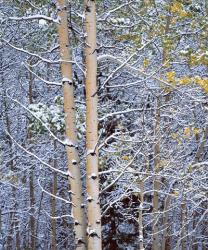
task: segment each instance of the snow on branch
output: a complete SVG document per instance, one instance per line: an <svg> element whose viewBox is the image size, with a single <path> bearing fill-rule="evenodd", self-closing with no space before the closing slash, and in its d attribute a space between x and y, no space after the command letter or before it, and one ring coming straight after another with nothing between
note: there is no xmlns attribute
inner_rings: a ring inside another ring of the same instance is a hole
<svg viewBox="0 0 208 250"><path fill-rule="evenodd" d="M75 62L74 61L70 61L60 60L61 59L57 60L50 60L39 55L35 53L30 52L22 48L20 48L12 44L8 41L4 39L2 39L4 42L12 48L20 52L22 52L31 56L33 56L39 59L44 62L52 64L59 64L61 62L72 63L74 64Z"/></svg>
<svg viewBox="0 0 208 250"><path fill-rule="evenodd" d="M47 20L45 21L52 22L57 24L60 22L58 21L60 20L56 19L43 15L38 14L36 15L27 16L17 17L8 17L8 18L3 20L2 22L4 22L8 20L15 21L24 21L39 20Z"/></svg>
<svg viewBox="0 0 208 250"><path fill-rule="evenodd" d="M24 63L23 62L24 67L31 73L40 80L47 84L48 85L62 86L63 85L59 82L54 82L46 80L39 76L33 71L30 69L28 64Z"/></svg>
<svg viewBox="0 0 208 250"><path fill-rule="evenodd" d="M57 64L55 63L60 63L60 60L52 61L48 59L44 58L39 55L35 53L30 52L22 48L20 48L12 44L8 41L4 39L2 39L4 42L12 48L20 52L22 52L31 56L33 56L39 59L44 62L48 63L52 63Z"/></svg>
<svg viewBox="0 0 208 250"><path fill-rule="evenodd" d="M44 211L48 217L50 217L52 219L60 219L69 217L73 219L74 219L73 215L68 214L64 215L56 216L51 216L48 212L44 210Z"/></svg>
<svg viewBox="0 0 208 250"><path fill-rule="evenodd" d="M68 204L73 204L71 205L75 206L72 202L63 198L53 194L43 188L40 182L40 180L38 177L38 184L42 192L43 192L51 196L52 197L62 201Z"/></svg>
<svg viewBox="0 0 208 250"><path fill-rule="evenodd" d="M142 50L148 46L148 45L154 41L154 39L151 40L146 43L135 52L131 55L123 62L120 63L120 67L119 65L108 77L104 82L100 88L99 90L100 90L105 87L105 86L109 81L110 80L112 79L115 74L127 65L128 65L128 64L134 56L136 56L138 52ZM95 95L97 93L96 91ZM99 57L98 60L100 59Z"/></svg>
<svg viewBox="0 0 208 250"><path fill-rule="evenodd" d="M110 117L118 115L123 114L134 112L138 112L137 111L141 112L144 110L141 108L138 108L134 109L129 109L121 111L113 112L114 113L109 113L99 119L99 121L102 121Z"/></svg>
<svg viewBox="0 0 208 250"><path fill-rule="evenodd" d="M113 186L114 186L116 182L118 182L120 178L124 175L125 172L126 174L126 171L133 163L137 157L140 153L143 146L143 143L142 143L139 149L135 154L130 162L125 166L120 174L107 186L102 190L101 191L100 193L102 194L107 190ZM145 138L144 138L143 142L147 139Z"/></svg>
<svg viewBox="0 0 208 250"><path fill-rule="evenodd" d="M151 73L152 74L148 74L141 70L133 66L127 62L124 65L124 62L116 57L112 55L108 54L105 54L101 55L97 58L98 62L98 63L106 60L110 60L114 62L122 65L122 68L125 68L131 72L131 73L139 75L142 75L146 77L151 78L167 86L177 92L188 97L197 102L204 103L206 103L206 100L201 100L203 99L196 98L193 96L192 96L186 92L184 92L175 86L160 78ZM102 88L104 87L107 82L108 78L101 87ZM113 73L114 75L116 70L117 71L119 67L117 69L113 71ZM141 49L140 47L139 51ZM96 91L95 95L97 93Z"/></svg>
<svg viewBox="0 0 208 250"><path fill-rule="evenodd" d="M49 133L53 138L63 145L66 146L66 142L59 139L50 129L37 115L24 105L17 100L12 98L8 95L8 94L7 92L7 97L19 105L27 111L41 123L42 125Z"/></svg>
<svg viewBox="0 0 208 250"><path fill-rule="evenodd" d="M43 165L47 167L51 170L61 174L67 176L69 175L68 171L66 172L63 171L55 168L44 161L36 155L28 150L16 141L6 129L5 131L6 133L17 146L29 155L33 157L43 164Z"/></svg>
<svg viewBox="0 0 208 250"><path fill-rule="evenodd" d="M102 21L107 19L111 14L119 10L124 8L126 6L130 6L128 5L132 3L136 1L135 0L131 0L133 1L129 1L123 4L122 4L115 8L110 10L106 13L106 12L100 15L102 16L100 17L104 16L104 19L102 19L98 18L98 21Z"/></svg>

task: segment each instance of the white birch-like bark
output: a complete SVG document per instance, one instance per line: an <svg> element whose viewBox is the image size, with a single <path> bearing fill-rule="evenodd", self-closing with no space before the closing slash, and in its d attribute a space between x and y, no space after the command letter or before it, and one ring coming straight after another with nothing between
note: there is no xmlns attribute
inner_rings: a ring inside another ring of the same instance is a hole
<svg viewBox="0 0 208 250"><path fill-rule="evenodd" d="M74 218L74 223L75 245L76 249L86 249L86 222L85 220L84 209L82 191L81 172L80 174L79 159L77 149L77 136L75 120L75 113L74 90L72 80L72 69L70 45L68 30L67 11L67 1L63 0L57 0L59 21L58 28L60 51L60 56L62 61L61 65L62 79L64 95L64 110L65 114L66 134L67 140L71 141L73 145L67 145L66 147L68 163L68 169L72 176L70 179L70 186L72 194L71 198L72 202L75 206L73 209L72 214Z"/></svg>
<svg viewBox="0 0 208 250"><path fill-rule="evenodd" d="M86 135L87 157L86 167L87 169L87 179L88 221L88 226L87 230L88 236L88 250L97 250L101 249L101 217L99 197L99 189L98 166L98 151L97 147L98 139L98 128L97 105L98 101L97 94L97 76L97 71L96 32L96 6L95 1L89 0L84 1L85 12L85 16L86 40L85 56L86 68L86 106L87 110L86 117Z"/></svg>

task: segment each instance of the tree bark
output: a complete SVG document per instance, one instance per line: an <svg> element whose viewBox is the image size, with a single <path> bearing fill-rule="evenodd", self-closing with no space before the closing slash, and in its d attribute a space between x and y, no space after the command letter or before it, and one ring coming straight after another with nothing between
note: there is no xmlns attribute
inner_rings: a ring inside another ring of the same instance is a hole
<svg viewBox="0 0 208 250"><path fill-rule="evenodd" d="M182 223L181 227L182 225L181 234L182 239L181 244L182 250L186 250L187 248L186 240L187 230L186 226L187 222L187 217L186 204L186 200L185 197L181 204L181 225Z"/></svg>
<svg viewBox="0 0 208 250"><path fill-rule="evenodd" d="M162 250L168 250L170 249L168 245L167 245L170 238L167 234L168 234L169 229L167 228L169 228L168 223L168 217L169 213L168 210L171 200L170 196L167 196L165 200L164 209L163 219L163 223L162 223L165 229L163 230L162 245Z"/></svg>
<svg viewBox="0 0 208 250"><path fill-rule="evenodd" d="M31 245L31 249L34 250L36 249L35 238L35 232L36 234L35 225L35 219L33 215L30 215L30 227L31 231L30 233L31 237L31 241L30 243ZM29 179L29 183L30 197L30 207L33 208L35 203L34 188L34 182L33 171L32 169L30 175Z"/></svg>
<svg viewBox="0 0 208 250"><path fill-rule="evenodd" d="M87 183L88 217L88 226L87 230L88 234L88 250L98 250L102 248L101 243L101 217L99 197L99 187L98 164L98 150L97 146L98 140L98 124L97 105L98 101L97 94L97 55L96 46L97 48L96 39L96 8L95 1L89 0L85 0L85 14L86 42L85 52L86 68L86 106L87 110L86 117L86 136L87 158L86 166L87 170Z"/></svg>
<svg viewBox="0 0 208 250"><path fill-rule="evenodd" d="M7 237L7 249L10 249L12 246L13 241L14 243L14 234L15 236L15 246L17 250L21 249L20 248L20 243L19 226L19 222L17 216L15 212L10 212L9 217L10 224L9 233ZM12 160L10 162L10 169L13 173L15 170L15 162L13 159L13 143L12 139L9 138L10 156L10 157ZM9 134L11 134L11 133L10 121L9 116L7 112L6 113L7 107L6 98L4 101L5 109L5 113L6 127ZM15 186L16 185L12 186L12 197L14 202L13 209L15 211L17 210L18 206L17 199L17 195L16 191L17 191Z"/></svg>
<svg viewBox="0 0 208 250"><path fill-rule="evenodd" d="M56 232L56 219L52 218L51 219L51 229L52 227L51 243L52 247L51 248L52 250L56 250L57 249ZM54 172L53 178L52 189L52 193L53 195L57 195L57 173ZM56 215L56 201L55 197L51 197L51 211L52 217L55 217ZM57 160L55 159L54 158L53 163L54 168L58 167L57 166ZM56 141L54 141L54 150L56 150Z"/></svg>
<svg viewBox="0 0 208 250"><path fill-rule="evenodd" d="M143 226L143 213L144 197L144 179L140 179L139 181L140 195L140 199L139 216L139 222L138 220L139 226L139 244L140 248L138 249L143 250L144 250L144 243Z"/></svg>
<svg viewBox="0 0 208 250"><path fill-rule="evenodd" d="M34 217L31 213L29 220L30 230L30 248L33 250L37 249L36 248L36 237L35 239L36 233L36 222ZM29 184L30 202L30 208L34 208L35 202L35 196L34 183L34 179L33 168L32 168L30 173L29 174ZM32 104L33 102L33 82L34 78L31 72L29 72L29 90L28 92L29 104ZM32 135L30 131L28 131L27 140L30 142ZM32 62L29 62L29 66L30 64ZM30 65L29 67L31 67Z"/></svg>
<svg viewBox="0 0 208 250"><path fill-rule="evenodd" d="M77 136L75 120L75 111L74 94L74 90L72 80L72 68L70 46L68 31L67 10L67 2L64 0L57 0L58 13L59 19L58 29L60 49L60 56L62 61L61 65L62 79L64 95L64 110L65 114L66 134L67 139L73 144L70 146L66 146L67 155L68 163L68 169L72 176L74 177L70 179L70 185L72 194L71 198L74 205L73 211L72 213L74 217L74 227L75 241L76 249L86 249L86 226L83 201L82 190L81 176L79 164L79 159L77 149Z"/></svg>
<svg viewBox="0 0 208 250"><path fill-rule="evenodd" d="M153 188L154 192L153 197L153 214L154 212L153 219L153 250L157 250L160 249L159 243L158 220L159 199L159 193L158 193L160 189L160 181L159 177L155 176L153 182ZM154 151L155 155L154 166L154 172L156 173L159 171L160 167L160 142L158 137L157 139L157 140ZM156 113L156 119L155 134L157 137L159 136L160 132L160 97L158 97Z"/></svg>

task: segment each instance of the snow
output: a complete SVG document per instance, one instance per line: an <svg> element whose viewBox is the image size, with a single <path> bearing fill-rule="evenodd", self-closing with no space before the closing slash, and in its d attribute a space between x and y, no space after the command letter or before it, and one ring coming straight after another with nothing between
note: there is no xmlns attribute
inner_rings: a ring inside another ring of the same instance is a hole
<svg viewBox="0 0 208 250"><path fill-rule="evenodd" d="M71 84L72 80L66 77L63 77L62 80L62 82L70 82Z"/></svg>
<svg viewBox="0 0 208 250"><path fill-rule="evenodd" d="M73 177L70 171L68 169L67 174L70 178L74 178Z"/></svg>
<svg viewBox="0 0 208 250"><path fill-rule="evenodd" d="M15 21L22 20L37 20L35 19L40 20L45 20L51 22L58 23L59 20L58 19L54 19L50 17L49 16L36 14L36 15L25 16L19 17L14 17L16 16L12 17L9 17L10 20L17 20Z"/></svg>
<svg viewBox="0 0 208 250"><path fill-rule="evenodd" d="M87 151L87 155L90 155L95 153L95 150L93 149L88 149Z"/></svg>
<svg viewBox="0 0 208 250"><path fill-rule="evenodd" d="M98 176L94 173L92 173L89 177L89 178L96 179L97 177Z"/></svg>
<svg viewBox="0 0 208 250"><path fill-rule="evenodd" d="M77 161L74 159L72 159L72 164L75 165L77 164Z"/></svg>
<svg viewBox="0 0 208 250"><path fill-rule="evenodd" d="M143 236L140 235L139 237L139 241L143 241Z"/></svg>
<svg viewBox="0 0 208 250"><path fill-rule="evenodd" d="M91 227L87 227L87 231L88 235L93 236L93 235L97 235L96 230L94 229L89 228Z"/></svg>
<svg viewBox="0 0 208 250"><path fill-rule="evenodd" d="M84 208L86 206L83 202L81 205L81 208Z"/></svg>
<svg viewBox="0 0 208 250"><path fill-rule="evenodd" d="M144 204L140 203L139 208L141 210L143 210L143 205Z"/></svg>
<svg viewBox="0 0 208 250"><path fill-rule="evenodd" d="M34 115L36 117L41 120L44 124L50 128L55 129L55 131L62 132L65 126L65 122L63 108L63 98L59 97L56 97L55 100L55 105L50 105L49 107L46 105L42 103L32 104L29 105L29 108ZM39 127L38 122L39 121L34 120L32 123L32 127L35 128L35 127Z"/></svg>
<svg viewBox="0 0 208 250"><path fill-rule="evenodd" d="M64 145L72 147L72 146L75 147L74 143L68 138L65 138L63 142Z"/></svg>
<svg viewBox="0 0 208 250"><path fill-rule="evenodd" d="M90 196L88 196L87 198L87 202L88 200L89 202L93 200L94 199Z"/></svg>
<svg viewBox="0 0 208 250"><path fill-rule="evenodd" d="M40 19L39 21L39 25L40 27L45 26L47 25L47 21L44 19Z"/></svg>
<svg viewBox="0 0 208 250"><path fill-rule="evenodd" d="M114 24L130 24L131 20L128 18L111 18L110 21Z"/></svg>

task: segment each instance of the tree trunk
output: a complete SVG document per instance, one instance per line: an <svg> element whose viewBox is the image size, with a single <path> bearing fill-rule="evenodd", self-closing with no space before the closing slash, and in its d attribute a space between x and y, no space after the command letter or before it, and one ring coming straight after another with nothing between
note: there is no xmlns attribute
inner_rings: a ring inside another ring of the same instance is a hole
<svg viewBox="0 0 208 250"><path fill-rule="evenodd" d="M14 201L14 205L13 208L14 212L10 212L9 216L10 226L9 230L9 234L7 238L7 249L13 248L12 247L12 243L15 242L15 244L16 249L19 250L20 248L19 226L19 222L17 216L15 212L18 208L17 199L17 197L15 185L13 186L12 187L12 197ZM13 143L12 139L9 139L10 154L10 158L12 159L10 162L10 169L14 174L15 168L15 163L13 159ZM5 112L5 117L7 130L9 134L11 134L10 121L7 112ZM6 99L4 103L5 107L5 111L7 108ZM14 240L14 234L15 236L15 241Z"/></svg>
<svg viewBox="0 0 208 250"><path fill-rule="evenodd" d="M153 182L153 188L154 192L153 197L153 211L154 215L153 216L153 250L156 250L160 249L159 243L158 220L159 199L158 194L159 196L158 192L160 188L160 182L159 177L155 176ZM157 136L157 140L154 151L155 156L154 165L154 173L158 173L158 172L160 168L160 145L159 141L160 141L158 137L160 134L160 98L159 96L157 102L156 117L155 136Z"/></svg>
<svg viewBox="0 0 208 250"><path fill-rule="evenodd" d="M205 129L204 133L203 138L202 138L197 150L194 160L194 163L196 163L200 162L200 158L203 152L204 148L205 144L206 145L208 134L208 125Z"/></svg>
<svg viewBox="0 0 208 250"><path fill-rule="evenodd" d="M162 245L162 250L168 250L170 249L168 245L169 238L170 238L167 234L169 230L168 229L168 218L169 212L167 211L169 207L171 199L169 195L167 198L166 196L164 207L163 223L163 225L165 229L163 230Z"/></svg>
<svg viewBox="0 0 208 250"><path fill-rule="evenodd" d="M97 106L98 100L96 92L97 90L97 68L96 35L96 8L95 1L89 0L85 0L85 10L86 46L85 50L86 70L86 106L87 110L86 117L86 136L87 158L86 166L87 170L87 183L88 217L88 226L87 230L88 234L88 250L97 250L101 249L101 217L99 197L99 187L98 164L98 150L97 146L98 140L98 129Z"/></svg>
<svg viewBox="0 0 208 250"><path fill-rule="evenodd" d="M182 240L181 242L182 250L186 250L187 249L186 244L187 246L186 241L186 234L187 236L186 227L187 221L186 206L186 201L185 198L181 204L181 217L182 229L181 234Z"/></svg>
<svg viewBox="0 0 208 250"><path fill-rule="evenodd" d="M8 235L6 240L6 244L8 249L12 246L12 242L14 241L14 234L15 236L16 243L15 241L16 249L19 250L20 248L19 228L19 222L17 216L15 212L10 212L9 215L9 230ZM3 99L3 103L4 109L3 115L5 112L5 118L6 128L9 134L11 134L11 126L9 117L9 113L7 112L8 106L6 98L6 92L4 87ZM13 151L13 142L11 138L9 138L8 144L9 142L10 151L9 155L11 160L10 163L10 169L12 172L15 171L15 162L13 159L14 156ZM15 186L16 185L12 186L12 197L14 201L14 206L11 208L15 211L17 210L18 206L16 190ZM3 64L4 66L3 59L3 47L1 48L0 59L0 68L3 69ZM0 70L0 81L3 86L4 84L4 79L3 70ZM2 229L2 223L3 219L1 213L1 209L0 212L0 233Z"/></svg>
<svg viewBox="0 0 208 250"><path fill-rule="evenodd" d="M51 249L54 250L58 249L57 248L56 233L56 219L52 218L51 219L52 235L51 234L52 240L51 245L52 245ZM57 174L55 171L53 177L52 189L52 193L53 195L57 195ZM55 217L56 215L56 201L55 197L51 197L51 210L52 217ZM54 168L58 167L57 166L57 161L55 158L53 161ZM54 141L54 151L56 151L56 141Z"/></svg>
<svg viewBox="0 0 208 250"><path fill-rule="evenodd" d="M139 216L139 244L140 248L138 249L143 250L144 250L144 244L143 227L143 213L144 197L144 180L142 179L140 180L139 181L140 195L140 199Z"/></svg>
<svg viewBox="0 0 208 250"><path fill-rule="evenodd" d="M31 250L35 250L36 248L36 224L35 226L36 222L34 217L31 213L29 221L30 229L30 246ZM34 179L33 168L32 168L30 173L29 174L29 184L30 202L30 208L34 208L35 202L35 196L34 183ZM34 80L33 76L31 72L29 72L29 90L28 92L29 104L32 104L33 102L33 80ZM27 137L28 141L30 142L32 135L30 131L29 130ZM30 61L29 64L30 65ZM30 67L32 66L28 66ZM33 212L33 209L32 210Z"/></svg>
<svg viewBox="0 0 208 250"><path fill-rule="evenodd" d="M57 0L58 8L58 14L60 22L58 25L58 29L60 49L60 56L62 61L61 65L62 79L64 95L64 110L65 114L66 134L67 139L73 144L70 146L66 146L67 155L68 163L68 169L72 176L74 177L70 179L70 184L72 195L72 202L76 208L73 208L74 224L75 241L76 249L86 249L86 223L85 218L82 192L81 173L80 174L79 159L77 149L77 136L75 120L75 113L74 92L72 80L72 71L71 56L69 38L68 33L67 8L67 4L65 0Z"/></svg>
<svg viewBox="0 0 208 250"><path fill-rule="evenodd" d="M153 223L153 250L157 250L161 249L159 247L159 243L158 226L158 213L159 201L158 192L160 188L160 183L157 178L157 176L154 180L154 189L153 206L153 211L154 215L152 216L154 216Z"/></svg>
<svg viewBox="0 0 208 250"><path fill-rule="evenodd" d="M35 232L36 234L35 225L35 219L33 215L30 215L30 225L31 233L30 231L31 239L31 243L30 241L31 246L31 250L35 250L36 249L35 238ZM30 197L30 207L33 208L35 203L34 188L34 180L33 180L34 178L32 170L33 171L32 169L30 175L29 179L29 183ZM33 212L33 209L32 210Z"/></svg>

